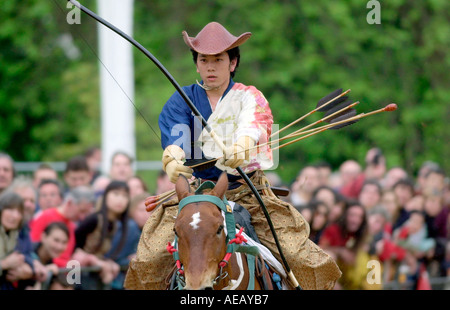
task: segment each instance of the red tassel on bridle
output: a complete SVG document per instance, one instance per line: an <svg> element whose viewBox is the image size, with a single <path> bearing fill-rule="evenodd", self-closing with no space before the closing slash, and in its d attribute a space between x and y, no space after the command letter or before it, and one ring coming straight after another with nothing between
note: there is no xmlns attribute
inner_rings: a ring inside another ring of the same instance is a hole
<svg viewBox="0 0 450 310"><path fill-rule="evenodd" d="M243 228L242 226L238 233L236 233L235 238L231 239L229 242L229 244L236 243L236 244L240 244L247 241L243 235L242 236ZM221 262L219 264L220 267L223 268L227 265L230 258L232 254L231 252L227 252L225 256Z"/></svg>
<svg viewBox="0 0 450 310"><path fill-rule="evenodd" d="M228 244L234 244L232 243L238 244L242 244L243 242L247 242L247 240L242 234L244 228L242 226L238 233L236 233L235 238L231 239ZM231 252L227 252L225 256L221 262L219 264L220 267L223 268L227 265L232 254ZM172 255L178 251L169 241L165 249ZM179 273L183 275L185 273L184 272L181 267L181 263L179 259L176 259L176 265Z"/></svg>
<svg viewBox="0 0 450 310"><path fill-rule="evenodd" d="M166 245L166 250L171 254L173 255L173 253L178 251L169 241L167 247ZM179 273L182 275L184 274L184 270L181 267L181 263L179 259L176 259L176 265Z"/></svg>

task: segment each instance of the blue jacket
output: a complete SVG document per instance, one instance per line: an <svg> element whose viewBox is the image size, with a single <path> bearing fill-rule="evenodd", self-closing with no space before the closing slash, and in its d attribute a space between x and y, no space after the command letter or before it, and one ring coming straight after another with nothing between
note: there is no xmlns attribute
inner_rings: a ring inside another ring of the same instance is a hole
<svg viewBox="0 0 450 310"><path fill-rule="evenodd" d="M159 126L161 133L161 145L164 150L168 145L175 144L181 147L186 152L186 159L194 158L201 154L204 159L201 147L194 144L198 139L203 127L200 121L194 115L187 104L178 92L175 92L165 104L159 116ZM205 90L196 84L188 86L182 87L183 90L206 121L211 116L212 110L207 96ZM198 178L209 180L217 180L223 171L214 166L210 168L200 171L195 171L193 175ZM235 83L231 78L228 87L222 96L225 96ZM228 174L229 180L235 181L241 178ZM190 132L190 135L185 134Z"/></svg>

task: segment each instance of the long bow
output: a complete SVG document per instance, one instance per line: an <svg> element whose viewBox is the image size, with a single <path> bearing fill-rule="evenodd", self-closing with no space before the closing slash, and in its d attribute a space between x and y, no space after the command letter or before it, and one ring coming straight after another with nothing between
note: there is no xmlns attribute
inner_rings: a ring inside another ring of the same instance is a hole
<svg viewBox="0 0 450 310"><path fill-rule="evenodd" d="M67 0L83 12L119 35L137 48L143 53L155 64L171 83L182 97L193 113L197 117L201 120L203 126L215 141L221 148L223 150L225 146L212 129L177 82L164 66L159 61L156 57L155 57L137 41L110 23L88 9L75 0ZM300 286L289 266L280 246L279 241L269 214L265 205L258 191L248 176L244 173L240 167L235 168L248 185L261 207L266 218L275 241L276 245L284 266L289 277L295 288L301 290Z"/></svg>

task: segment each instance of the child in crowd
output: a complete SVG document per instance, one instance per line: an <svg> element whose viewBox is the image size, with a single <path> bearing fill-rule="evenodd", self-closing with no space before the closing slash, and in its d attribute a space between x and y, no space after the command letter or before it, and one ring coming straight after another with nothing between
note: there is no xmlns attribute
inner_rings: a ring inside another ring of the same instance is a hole
<svg viewBox="0 0 450 310"><path fill-rule="evenodd" d="M426 257L431 257L436 244L435 239L429 238L427 226L425 220L425 212L414 210L410 212L409 219L399 228L394 231L393 238L394 242L404 251L404 263L408 268L410 276L415 276L419 270L419 262Z"/></svg>

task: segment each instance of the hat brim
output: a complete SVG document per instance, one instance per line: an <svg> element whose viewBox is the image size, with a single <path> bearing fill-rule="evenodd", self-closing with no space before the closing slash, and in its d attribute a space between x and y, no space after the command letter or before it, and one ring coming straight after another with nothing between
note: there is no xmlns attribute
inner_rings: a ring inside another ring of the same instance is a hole
<svg viewBox="0 0 450 310"><path fill-rule="evenodd" d="M201 54L208 55L215 55L236 47L241 45L247 41L252 34L250 32L246 32L237 37L228 32L223 26L214 22L209 24L195 37L190 37L186 31L182 31L183 38L186 44L193 50Z"/></svg>

